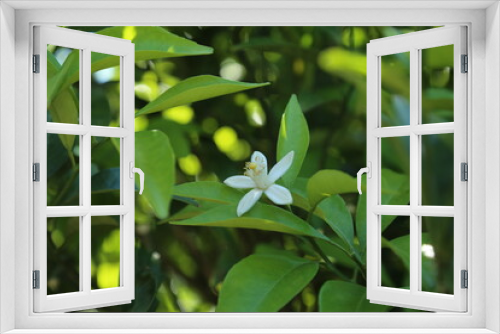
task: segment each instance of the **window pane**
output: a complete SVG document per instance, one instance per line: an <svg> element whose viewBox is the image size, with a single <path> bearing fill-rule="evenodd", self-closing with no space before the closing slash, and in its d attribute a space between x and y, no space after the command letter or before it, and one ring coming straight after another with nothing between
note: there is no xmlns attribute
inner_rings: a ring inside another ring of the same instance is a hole
<svg viewBox="0 0 500 334"><path fill-rule="evenodd" d="M421 49L422 75L422 124L430 123L453 122L454 116L454 59L453 45L444 46L426 49Z"/></svg>
<svg viewBox="0 0 500 334"><path fill-rule="evenodd" d="M381 138L381 150L382 154L381 161L381 176L382 180L381 185L381 205L408 205L410 200L409 190L410 186L409 181L409 165L410 161L409 154L409 136L403 137L397 137Z"/></svg>
<svg viewBox="0 0 500 334"><path fill-rule="evenodd" d="M427 135L421 136L422 146L422 205L429 205L450 206L454 205L454 148L454 134L440 134L438 135Z"/></svg>
<svg viewBox="0 0 500 334"><path fill-rule="evenodd" d="M381 281L383 286L397 288L409 289L410 248L410 220L409 216L381 216L382 226L382 248L381 253L382 275Z"/></svg>
<svg viewBox="0 0 500 334"><path fill-rule="evenodd" d="M80 217L60 217L56 218L47 218L47 294L56 294L72 292L80 291L79 272L79 244Z"/></svg>
<svg viewBox="0 0 500 334"><path fill-rule="evenodd" d="M79 186L79 148L80 136L70 135L47 134L47 202L47 206L57 206L80 205Z"/></svg>
<svg viewBox="0 0 500 334"><path fill-rule="evenodd" d="M52 45L47 45L47 122L53 122L75 124L79 124L79 81L80 77L79 73L80 67L80 50L78 50Z"/></svg>
<svg viewBox="0 0 500 334"><path fill-rule="evenodd" d="M93 72L91 84L91 125L112 126L116 127L120 126L120 57L118 56L104 54L95 52L91 52L91 56L92 64L98 64L103 68L97 71Z"/></svg>
<svg viewBox="0 0 500 334"><path fill-rule="evenodd" d="M120 186L121 182L120 167L120 139L116 138L100 137L92 137L91 162L91 169L92 173L91 184L91 205L120 205L121 201L120 196Z"/></svg>
<svg viewBox="0 0 500 334"><path fill-rule="evenodd" d="M100 289L116 287L120 287L120 216L93 216L91 219L91 246L92 270L91 289Z"/></svg>
<svg viewBox="0 0 500 334"><path fill-rule="evenodd" d="M381 123L383 127L394 126L409 125L410 115L409 111L410 91L410 76L409 72L410 64L410 52L381 56Z"/></svg>
<svg viewBox="0 0 500 334"><path fill-rule="evenodd" d="M454 222L452 217L422 217L422 291L450 294L454 293L453 283L454 277L454 258L453 254L454 250Z"/></svg>

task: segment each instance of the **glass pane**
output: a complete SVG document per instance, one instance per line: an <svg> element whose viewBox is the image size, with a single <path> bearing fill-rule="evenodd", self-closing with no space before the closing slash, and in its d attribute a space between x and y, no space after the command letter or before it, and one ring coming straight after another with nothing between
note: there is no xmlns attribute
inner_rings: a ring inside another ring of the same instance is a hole
<svg viewBox="0 0 500 334"><path fill-rule="evenodd" d="M404 53L382 56L381 61L381 123L383 127L409 125L410 123L409 103L410 99L410 52L404 52Z"/></svg>
<svg viewBox="0 0 500 334"><path fill-rule="evenodd" d="M421 50L422 74L422 124L430 123L453 122L454 118L454 54L453 45L444 46Z"/></svg>
<svg viewBox="0 0 500 334"><path fill-rule="evenodd" d="M47 122L53 122L75 124L79 124L79 82L80 76L79 72L80 68L80 50L52 45L47 45Z"/></svg>
<svg viewBox="0 0 500 334"><path fill-rule="evenodd" d="M382 275L382 286L397 288L409 289L410 251L410 220L409 216L381 216L382 232L382 249L381 253Z"/></svg>
<svg viewBox="0 0 500 334"><path fill-rule="evenodd" d="M454 145L454 134L439 134L437 135L427 135L421 136L422 146L422 205L454 206L454 202Z"/></svg>
<svg viewBox="0 0 500 334"><path fill-rule="evenodd" d="M91 262L92 269L91 286L92 289L100 289L116 287L120 287L120 216L93 216L91 219Z"/></svg>
<svg viewBox="0 0 500 334"><path fill-rule="evenodd" d="M101 126L111 126L116 127L120 126L120 57L112 55L104 54L95 52L91 52L91 56L92 64L100 64L100 70L96 71L92 74L91 89L91 124Z"/></svg>
<svg viewBox="0 0 500 334"><path fill-rule="evenodd" d="M80 290L79 273L80 273L79 266L79 239L80 217L60 217L56 218L47 218L47 294L56 294L72 292L76 292Z"/></svg>
<svg viewBox="0 0 500 334"><path fill-rule="evenodd" d="M92 137L91 162L91 169L92 173L91 184L91 205L121 205L120 192L121 177L120 172L120 139L116 138L100 137Z"/></svg>
<svg viewBox="0 0 500 334"><path fill-rule="evenodd" d="M381 151L382 155L381 162L381 205L408 205L410 200L409 188L410 190L409 175L409 166L410 162L409 151L410 149L409 136L397 137L381 138Z"/></svg>
<svg viewBox="0 0 500 334"><path fill-rule="evenodd" d="M422 217L422 291L450 294L454 293L453 283L454 277L454 222L452 217Z"/></svg>
<svg viewBox="0 0 500 334"><path fill-rule="evenodd" d="M47 134L47 202L47 206L57 206L80 205L79 186L79 149L80 137L75 135Z"/></svg>

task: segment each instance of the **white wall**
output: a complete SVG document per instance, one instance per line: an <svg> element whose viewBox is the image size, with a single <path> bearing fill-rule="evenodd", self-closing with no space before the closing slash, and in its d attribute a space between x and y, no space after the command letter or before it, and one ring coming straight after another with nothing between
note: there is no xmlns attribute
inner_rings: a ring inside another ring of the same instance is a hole
<svg viewBox="0 0 500 334"><path fill-rule="evenodd" d="M13 144L15 135L14 131L15 125L14 99L15 93L14 86L15 74L15 11L9 6L4 3L0 3L0 42L1 46L0 51L0 251L1 255L0 270L0 333L14 328L14 303L15 299L14 262L14 256L4 256L4 254L14 254L14 238L13 238L15 223L14 215L15 211L14 199L15 185L14 181L15 153Z"/></svg>
<svg viewBox="0 0 500 334"><path fill-rule="evenodd" d="M487 71L495 74L487 76L486 83L486 137L488 140L485 145L486 159L486 169L485 173L488 181L486 185L486 216L492 223L486 225L486 241L487 245L496 255L496 261L487 263L486 268L486 301L489 306L486 310L486 327L496 332L500 332L500 321L499 317L500 311L498 301L500 297L500 283L496 280L491 279L491 277L499 277L500 271L500 246L497 241L500 231L500 175L499 171L500 157L500 133L499 129L500 123L500 95L498 91L500 80L500 66L499 62L500 50L500 5L497 3L487 8L486 19L486 67Z"/></svg>

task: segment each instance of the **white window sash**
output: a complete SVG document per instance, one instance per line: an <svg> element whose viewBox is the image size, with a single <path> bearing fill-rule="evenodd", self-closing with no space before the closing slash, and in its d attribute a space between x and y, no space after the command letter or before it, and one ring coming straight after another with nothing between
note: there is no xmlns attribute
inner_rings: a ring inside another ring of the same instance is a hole
<svg viewBox="0 0 500 334"><path fill-rule="evenodd" d="M134 298L134 205L134 180L129 175L130 162L134 163L134 45L127 40L59 28L41 26L35 27L34 46L35 53L40 55L40 73L34 75L34 162L40 162L40 181L34 184L34 270L40 270L39 289L34 289L34 312L63 312L128 303ZM80 50L80 106L80 124L70 124L46 122L47 88L47 48L49 44ZM79 273L80 287L78 292L47 295L47 217L80 217L79 230ZM80 206L47 206L47 180L46 176L47 156L47 137L48 133L77 135L80 139ZM116 128L91 125L91 67L90 58L91 52L96 52L113 55L120 57L120 118L121 126ZM91 290L91 216L120 215L120 286L115 288ZM99 136L120 138L121 205L113 206L91 206L91 136Z"/></svg>
<svg viewBox="0 0 500 334"><path fill-rule="evenodd" d="M467 162L466 114L467 106L467 75L461 72L461 54L467 54L465 38L466 27L452 26L390 37L371 41L367 47L367 160L372 166L372 177L367 180L367 295L371 302L388 305L435 311L456 311L465 312L467 308L467 290L461 288L461 279L460 270L467 270L467 182L462 182L460 178L461 162ZM454 123L419 124L421 90L420 79L421 68L419 50L454 44ZM448 295L421 291L421 258L420 221L421 216L454 217L454 295ZM419 195L421 191L420 152L420 134L454 133L454 207L424 206L420 205ZM380 96L380 56L410 52L410 126L381 127ZM410 290L381 287L381 215L397 215L410 216ZM406 206L381 205L379 195L381 191L381 137L410 136L410 205Z"/></svg>

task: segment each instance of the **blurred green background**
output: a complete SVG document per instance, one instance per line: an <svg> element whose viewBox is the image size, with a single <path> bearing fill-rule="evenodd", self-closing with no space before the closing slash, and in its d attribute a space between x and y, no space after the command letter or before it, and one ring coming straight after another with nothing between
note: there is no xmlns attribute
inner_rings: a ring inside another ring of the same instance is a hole
<svg viewBox="0 0 500 334"><path fill-rule="evenodd" d="M307 179L321 169L337 169L354 176L358 170L366 165L366 43L374 39L422 30L431 27L161 27L176 35L214 49L210 55L147 59L136 56L135 78L136 110L140 109L186 78L208 74L231 80L258 83L270 81L270 85L138 116L135 123L136 131L158 130L167 135L175 155L175 184L195 181L222 181L229 176L242 174L244 165L253 151L262 151L268 158L271 166L275 163L277 137L282 114L291 95L296 94L309 126L310 146L299 176ZM273 248L289 250L308 258L311 246L291 235L246 229L170 225L169 221L189 217L186 201L172 200L168 218L156 212L146 198L136 195L136 296L133 303L89 311L110 312L213 312L218 302L221 287L228 272L235 264L260 249ZM390 307L372 307L358 301L364 297L365 276L344 253L321 245L336 268L336 274L321 268L313 280L278 311L288 312L343 311L405 311ZM422 123L453 122L453 50L450 46L422 51ZM53 218L48 220L48 294L78 291L78 218ZM423 220L423 290L453 294L453 254L453 219L428 217ZM453 135L431 135L422 137L422 202L426 205L453 205L452 164ZM78 172L79 140L73 136L48 135L48 205L78 205ZM106 288L119 286L119 217L92 217L92 288ZM401 54L382 57L382 126L409 125L409 55ZM409 223L407 217L387 217L392 223L383 233L383 286L409 287ZM116 186L119 169L119 142L97 137L92 140L92 205L119 203L119 190ZM116 126L119 121L119 71L113 66L93 72L92 81L92 125ZM409 137L382 139L382 167L401 178L400 194L404 203L409 202ZM354 221L355 243L364 244L364 196L346 194L342 197ZM62 65L69 51L56 46L49 46L49 50ZM99 32L107 27L70 27L80 31ZM133 28L127 28L121 37L137 40ZM332 280L353 283L347 287L324 283ZM74 97L78 99L78 81L72 84ZM313 227L323 230L322 222L313 220Z"/></svg>

